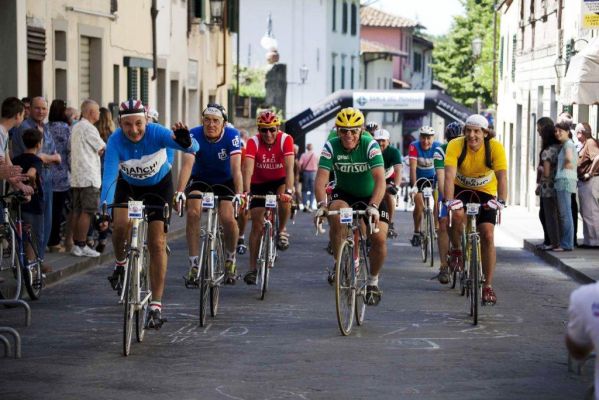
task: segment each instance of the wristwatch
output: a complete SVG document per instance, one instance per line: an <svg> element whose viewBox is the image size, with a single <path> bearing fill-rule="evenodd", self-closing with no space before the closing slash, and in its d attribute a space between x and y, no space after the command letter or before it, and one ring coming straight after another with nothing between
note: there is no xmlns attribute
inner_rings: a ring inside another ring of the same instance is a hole
<svg viewBox="0 0 599 400"><path fill-rule="evenodd" d="M285 193L291 196L292 194L293 196L293 190L291 189L287 189L286 188Z"/></svg>

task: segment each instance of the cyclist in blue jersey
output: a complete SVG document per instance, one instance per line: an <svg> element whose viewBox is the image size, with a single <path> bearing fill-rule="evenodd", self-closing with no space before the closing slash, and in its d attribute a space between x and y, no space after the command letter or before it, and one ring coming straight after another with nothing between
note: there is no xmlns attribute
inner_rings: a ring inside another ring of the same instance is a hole
<svg viewBox="0 0 599 400"><path fill-rule="evenodd" d="M202 119L203 125L190 129L191 136L197 140L200 146L199 150L195 155L185 154L180 174L174 201L185 200L186 194L199 194L203 192L210 191L220 198L218 210L220 222L224 231L226 284L234 284L236 275L235 255L239 231L235 218L232 200L240 200L243 187L241 169L241 144L238 130L226 123L227 119L224 107L215 103L210 103L202 113ZM197 271L199 263L200 247L200 222L202 211L202 204L200 199L190 199L186 201L187 213L187 220L186 231L189 255L189 272L186 280L188 284L197 284Z"/></svg>
<svg viewBox="0 0 599 400"><path fill-rule="evenodd" d="M140 100L129 100L122 103L119 110L119 128L110 136L106 147L102 185L101 203L124 203L131 199L143 201L147 205L163 206L173 195L173 189L171 171L172 166L167 159L167 148L194 153L200 148L197 141L191 137L185 125L179 122L174 125L172 131L158 124L147 124L144 106ZM152 294L146 327L159 329L164 321L161 311L162 307L161 299L163 294L167 267L165 217L161 211L151 210L147 213L148 219L148 247L150 258L150 283ZM116 289L119 278L127 264L125 246L129 229L128 209L123 208L114 208L112 215L113 224L112 237L116 261L115 270L109 280Z"/></svg>
<svg viewBox="0 0 599 400"><path fill-rule="evenodd" d="M423 126L420 130L419 139L411 143L409 147L410 175L410 186L417 191L414 199L415 207L413 211L414 233L410 243L416 247L420 246L420 229L424 206L424 200L422 194L422 187L430 184L434 188L435 178L434 157L435 149L440 146L440 143L434 140L435 132L433 128L428 126Z"/></svg>

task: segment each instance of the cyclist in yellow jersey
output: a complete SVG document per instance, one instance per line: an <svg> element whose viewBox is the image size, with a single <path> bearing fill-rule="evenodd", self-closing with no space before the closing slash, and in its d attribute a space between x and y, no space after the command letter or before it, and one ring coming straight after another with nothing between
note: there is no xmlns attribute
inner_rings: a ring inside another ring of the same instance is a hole
<svg viewBox="0 0 599 400"><path fill-rule="evenodd" d="M447 199L447 208L453 211L451 234L451 241L455 248L460 247L460 235L465 219L463 204L472 201L479 201L487 206L481 208L477 218L477 226L481 239L481 255L483 271L486 278L483 287L482 301L486 304L496 304L496 295L492 286L496 261L496 253L494 243L494 227L496 220L497 211L504 208L507 195L507 162L504 149L501 143L494 138L494 132L490 130L487 119L480 115L471 115L466 121L464 128L464 136L453 140L447 146L445 162L445 195ZM464 193L465 190L473 191L478 195L478 199L470 193Z"/></svg>

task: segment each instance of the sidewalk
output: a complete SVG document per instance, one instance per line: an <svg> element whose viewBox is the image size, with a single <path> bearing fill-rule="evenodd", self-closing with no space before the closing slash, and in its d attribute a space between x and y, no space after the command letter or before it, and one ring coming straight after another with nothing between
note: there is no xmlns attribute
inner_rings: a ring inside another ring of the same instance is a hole
<svg viewBox="0 0 599 400"><path fill-rule="evenodd" d="M51 285L75 274L85 271L94 267L105 263L114 261L114 254L111 241L110 236L107 245L103 253L98 258L82 257L78 257L74 256L69 253L46 253L45 262L52 267L53 272L47 273L45 281L46 285ZM168 239L171 240L177 239L185 234L185 218L181 218L174 214L171 218L171 223L169 228ZM111 273L111 267L107 271L107 276Z"/></svg>
<svg viewBox="0 0 599 400"><path fill-rule="evenodd" d="M525 207L511 206L506 208L502 214L502 220L497 229L497 235L510 237L518 242L520 247L532 252L549 264L557 268L581 284L592 283L599 279L599 249L582 249L576 248L571 252L559 252L543 251L536 249L537 245L542 243L543 239L542 227L538 218L538 207L529 212ZM579 217L578 236L578 243L582 243L582 221Z"/></svg>

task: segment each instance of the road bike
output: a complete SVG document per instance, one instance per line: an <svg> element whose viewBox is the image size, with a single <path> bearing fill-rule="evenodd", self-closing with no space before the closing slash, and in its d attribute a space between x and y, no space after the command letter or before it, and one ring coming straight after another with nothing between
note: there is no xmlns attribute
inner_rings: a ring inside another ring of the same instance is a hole
<svg viewBox="0 0 599 400"><path fill-rule="evenodd" d="M349 207L334 211L328 211L327 216L339 216L341 224L345 225L347 229L347 234L337 253L334 278L336 313L339 328L343 336L350 335L353 326L354 318L358 326L363 325L365 314L368 276L370 272L370 265L367 250L366 237L362 231L360 222L366 215L366 210L356 210ZM325 233L319 220L317 226L317 233ZM368 223L370 232L376 232L370 219Z"/></svg>
<svg viewBox="0 0 599 400"><path fill-rule="evenodd" d="M166 221L170 219L170 208L167 202L162 206L145 205L143 201L130 200L126 203L103 204L103 213L106 217L106 208L127 208L130 225L129 239L126 244L127 265L122 276L123 288L124 319L123 326L123 356L130 355L134 321L137 342L142 342L145 335L145 324L149 310L149 303L152 295L150 283L149 253L147 243L148 226L147 213L151 210L161 211ZM165 223L165 231L168 231L168 223Z"/></svg>
<svg viewBox="0 0 599 400"><path fill-rule="evenodd" d="M277 248L276 244L278 240L278 202L279 196L274 194L269 194L265 195L251 195L251 199L264 199L265 203L264 223L260 240L259 250L257 260L257 284L260 291L260 299L264 300L266 293L268 289L270 270L274 267L277 256Z"/></svg>
<svg viewBox="0 0 599 400"><path fill-rule="evenodd" d="M2 219L0 223L0 272L6 280L2 285L0 291L0 298L15 300L23 296L23 286L32 301L39 299L44 285L44 275L41 269L42 262L38 252L38 240L30 225L25 223L22 219L21 210L21 204L26 200L22 192L12 192L0 197L0 202L2 209ZM26 254L29 248L30 254L31 258Z"/></svg>
<svg viewBox="0 0 599 400"><path fill-rule="evenodd" d="M434 192L432 181L425 178L421 178L416 181L416 186L418 187L420 181L423 181L423 186L421 191L423 196L424 205L420 233L420 245L423 263L427 263L427 259L432 268L434 265L434 254L435 234L434 205Z"/></svg>

